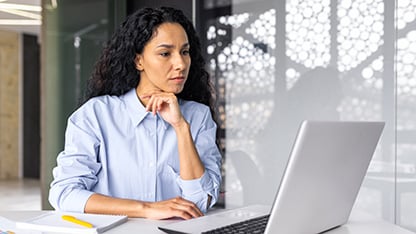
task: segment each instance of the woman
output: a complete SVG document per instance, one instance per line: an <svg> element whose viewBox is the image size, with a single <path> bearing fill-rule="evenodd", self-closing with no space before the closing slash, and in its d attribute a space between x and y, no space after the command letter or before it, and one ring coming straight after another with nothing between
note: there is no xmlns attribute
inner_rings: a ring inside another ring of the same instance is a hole
<svg viewBox="0 0 416 234"><path fill-rule="evenodd" d="M84 104L69 117L65 138L65 148L57 157L57 167L53 169L54 180L51 184L49 200L55 209L78 212L109 214L118 214L155 219L178 217L186 219L202 216L217 200L221 181L221 157L215 140L216 125L212 117L212 90L200 51L200 44L192 24L181 11L170 8L163 7L159 9L144 8L129 16L113 36L104 50L88 83Z"/></svg>

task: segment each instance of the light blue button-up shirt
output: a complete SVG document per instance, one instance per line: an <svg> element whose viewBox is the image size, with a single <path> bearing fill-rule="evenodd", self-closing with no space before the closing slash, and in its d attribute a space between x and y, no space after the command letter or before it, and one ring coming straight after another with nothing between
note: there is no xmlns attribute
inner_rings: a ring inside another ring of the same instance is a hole
<svg viewBox="0 0 416 234"><path fill-rule="evenodd" d="M221 156L215 143L216 125L207 106L196 102L179 100L181 112L190 125L191 134L200 157L205 167L205 172L201 178L193 180L182 180L179 176L179 165L177 139L174 129L158 115L147 112L139 100L134 89L121 96L100 96L91 99L77 110L69 118L65 138L65 149L57 156L57 165L53 170L54 181L50 185L49 201L55 209L67 211L82 212L89 197L94 193L98 193L119 198L132 199L151 202L164 200L180 196L195 203L205 213L207 206L207 198L210 194L212 198L211 205L215 203L218 197L221 180Z"/></svg>

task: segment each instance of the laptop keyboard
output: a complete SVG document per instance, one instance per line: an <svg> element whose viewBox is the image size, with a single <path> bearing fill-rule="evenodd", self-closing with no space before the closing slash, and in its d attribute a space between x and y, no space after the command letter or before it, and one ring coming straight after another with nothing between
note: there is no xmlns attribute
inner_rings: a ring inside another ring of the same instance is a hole
<svg viewBox="0 0 416 234"><path fill-rule="evenodd" d="M250 219L240 222L222 227L212 230L204 232L202 233L205 234L235 234L233 233L249 234L264 233L268 220L270 215L264 215L266 216L262 216Z"/></svg>

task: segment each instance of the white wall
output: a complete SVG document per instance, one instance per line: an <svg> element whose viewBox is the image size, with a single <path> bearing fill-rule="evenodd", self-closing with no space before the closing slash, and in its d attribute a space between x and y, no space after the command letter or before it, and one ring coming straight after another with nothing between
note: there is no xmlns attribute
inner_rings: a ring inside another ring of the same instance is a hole
<svg viewBox="0 0 416 234"><path fill-rule="evenodd" d="M381 140L374 156L354 209L362 209L384 219L416 231L416 117L416 10L416 1L404 0L395 1L385 0L326 0L248 1L233 1L232 16L219 18L208 30L207 37L209 41L208 52L211 56L209 63L212 70L216 72L219 89L225 100L226 141L225 170L226 174L225 201L228 208L253 203L271 203L277 188L274 184L280 180L297 129L302 119L326 120L383 120L387 123ZM227 37L233 40L224 46Z"/></svg>

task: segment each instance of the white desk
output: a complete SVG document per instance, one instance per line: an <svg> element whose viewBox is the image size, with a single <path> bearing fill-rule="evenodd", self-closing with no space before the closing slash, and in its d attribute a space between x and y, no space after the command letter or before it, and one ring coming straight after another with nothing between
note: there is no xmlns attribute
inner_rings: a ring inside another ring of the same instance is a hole
<svg viewBox="0 0 416 234"><path fill-rule="evenodd" d="M326 234L410 234L414 233L398 226L379 219L375 218L370 215L359 213L352 213L348 223L336 229L326 232ZM178 222L178 220L165 220L161 221L142 219L136 218L138 219L130 219L125 223L106 232L106 234L117 234L124 233L122 234L135 233L145 233L149 234L156 233L160 234L165 233L156 228L160 225L167 224L173 222ZM0 211L0 216L14 221L22 221L36 216L49 211ZM2 226L0 222L0 227Z"/></svg>

